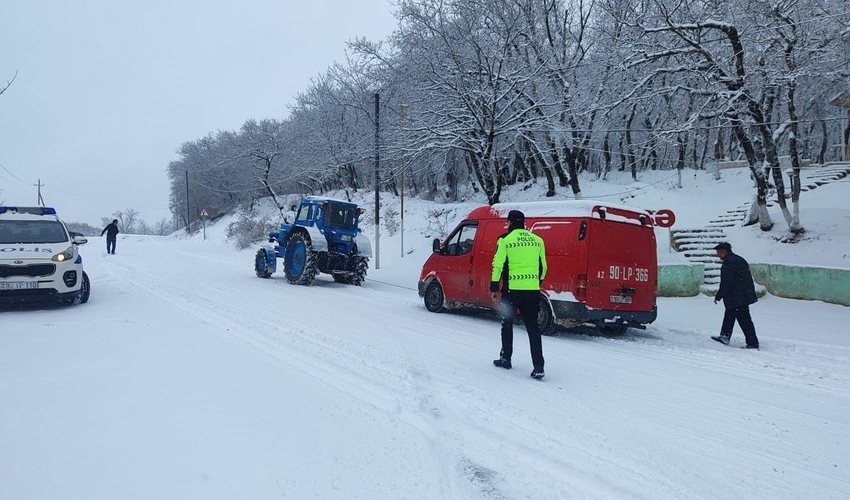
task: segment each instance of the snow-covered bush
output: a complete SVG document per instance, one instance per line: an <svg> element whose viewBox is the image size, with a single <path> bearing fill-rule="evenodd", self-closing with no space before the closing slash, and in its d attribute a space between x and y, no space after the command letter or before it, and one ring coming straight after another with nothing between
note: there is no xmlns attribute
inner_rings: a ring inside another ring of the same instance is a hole
<svg viewBox="0 0 850 500"><path fill-rule="evenodd" d="M235 221L231 222L227 227L226 234L228 239L233 241L234 245L239 249L244 249L266 239L269 232L273 231L278 226L272 221L272 217L268 215L259 216L255 210L242 210L238 215Z"/></svg>
<svg viewBox="0 0 850 500"><path fill-rule="evenodd" d="M386 228L390 236L392 236L398 232L400 225L399 212L395 208L391 206L387 206L384 211L383 218L384 227Z"/></svg>

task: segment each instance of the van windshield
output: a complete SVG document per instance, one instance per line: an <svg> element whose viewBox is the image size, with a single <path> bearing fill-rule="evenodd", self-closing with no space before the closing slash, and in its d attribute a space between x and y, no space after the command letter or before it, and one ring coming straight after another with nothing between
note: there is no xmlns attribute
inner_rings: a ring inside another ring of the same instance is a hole
<svg viewBox="0 0 850 500"><path fill-rule="evenodd" d="M68 241L68 236L62 223L55 220L31 221L0 220L0 244L33 244L60 243Z"/></svg>

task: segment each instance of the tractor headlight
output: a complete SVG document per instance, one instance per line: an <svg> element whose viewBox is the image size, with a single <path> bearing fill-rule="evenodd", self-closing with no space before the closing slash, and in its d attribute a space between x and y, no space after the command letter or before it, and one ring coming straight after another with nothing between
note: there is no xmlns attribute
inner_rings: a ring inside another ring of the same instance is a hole
<svg viewBox="0 0 850 500"><path fill-rule="evenodd" d="M62 252L54 255L51 260L57 262L63 262L74 258L74 249L72 245Z"/></svg>
<svg viewBox="0 0 850 500"><path fill-rule="evenodd" d="M339 238L343 241L350 241L352 240L352 236L350 235L341 235L341 238Z"/></svg>

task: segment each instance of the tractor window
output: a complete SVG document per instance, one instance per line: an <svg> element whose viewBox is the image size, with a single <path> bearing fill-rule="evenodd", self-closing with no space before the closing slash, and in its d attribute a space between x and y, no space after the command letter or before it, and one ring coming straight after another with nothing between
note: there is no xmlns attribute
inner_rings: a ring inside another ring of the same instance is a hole
<svg viewBox="0 0 850 500"><path fill-rule="evenodd" d="M330 212L330 225L344 229L353 229L357 226L355 224L356 218L356 209L352 207L332 206Z"/></svg>
<svg viewBox="0 0 850 500"><path fill-rule="evenodd" d="M313 205L306 204L302 204L299 209L296 218L296 222L307 222L312 220L312 213Z"/></svg>

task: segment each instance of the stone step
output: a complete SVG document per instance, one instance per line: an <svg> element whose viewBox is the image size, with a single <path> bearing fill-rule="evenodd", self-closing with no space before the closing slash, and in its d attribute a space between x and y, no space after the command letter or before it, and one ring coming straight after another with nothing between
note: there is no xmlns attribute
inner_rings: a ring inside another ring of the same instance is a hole
<svg viewBox="0 0 850 500"><path fill-rule="evenodd" d="M723 216L714 218L708 222L712 223L719 223L721 224L741 221L746 216L740 215L733 215L729 216Z"/></svg>
<svg viewBox="0 0 850 500"><path fill-rule="evenodd" d="M698 253L691 251L684 251L683 254L688 260L699 259L713 259L717 261L716 252L712 250L711 252L707 252ZM699 260L699 262L705 262L705 260Z"/></svg>
<svg viewBox="0 0 850 500"><path fill-rule="evenodd" d="M680 251L696 255L715 255L714 247L721 241L712 241L710 242L682 243L676 245L682 250Z"/></svg>
<svg viewBox="0 0 850 500"><path fill-rule="evenodd" d="M722 240L698 241L676 240L676 246L682 251L697 251L701 250L707 252L711 251L713 253L715 245Z"/></svg>
<svg viewBox="0 0 850 500"><path fill-rule="evenodd" d="M720 265L716 256L711 257L707 256L702 257L698 256L691 256L688 260L692 262L705 264L704 265L705 268L715 267Z"/></svg>
<svg viewBox="0 0 850 500"><path fill-rule="evenodd" d="M719 235L714 235L710 237L694 236L689 236L679 235L672 237L675 241L681 244L710 244L722 240L725 236L721 234Z"/></svg>
<svg viewBox="0 0 850 500"><path fill-rule="evenodd" d="M751 203L745 203L734 209L728 210L715 216L703 228L688 228L671 230L670 234L672 247L689 261L695 264L701 264L704 269L704 281L700 288L701 293L713 296L719 287L722 262L717 257L714 248L716 244L727 239L725 229L739 226L746 218L750 211ZM801 174L802 180L801 191L805 192L844 178L850 175L850 165L839 167L827 167L808 170L803 170ZM777 203L775 189L766 203L766 207L775 207ZM790 189L786 193L786 198L790 198Z"/></svg>

